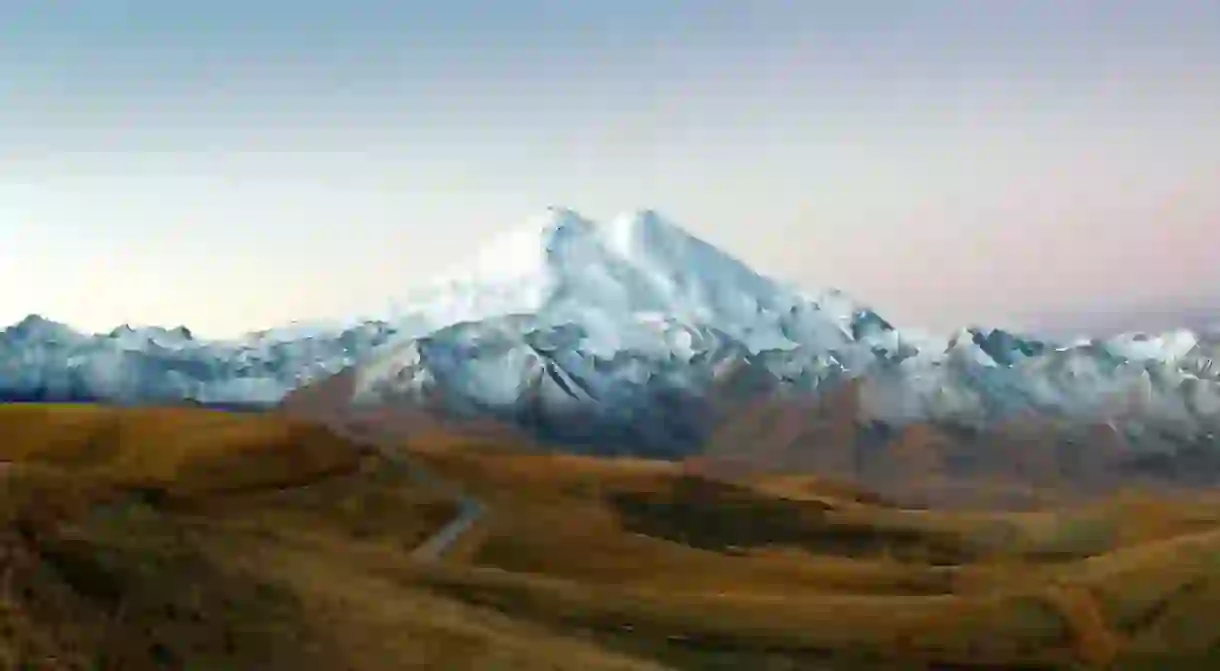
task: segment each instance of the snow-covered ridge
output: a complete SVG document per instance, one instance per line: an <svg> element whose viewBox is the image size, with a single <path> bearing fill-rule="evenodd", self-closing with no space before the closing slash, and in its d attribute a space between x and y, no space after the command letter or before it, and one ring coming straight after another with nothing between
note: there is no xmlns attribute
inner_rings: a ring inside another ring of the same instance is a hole
<svg viewBox="0 0 1220 671"><path fill-rule="evenodd" d="M527 423L567 422L606 435L628 428L660 441L696 438L707 407L724 399L788 390L815 391L849 377L863 378L863 411L890 422L933 418L985 423L1011 414L1033 412L1071 419L1170 424L1186 432L1215 431L1220 413L1220 337L1184 331L1150 335L1132 334L1062 346L993 329L972 328L941 336L894 327L876 312L836 290L805 291L768 278L649 210L598 223L557 207L498 238L487 247L430 284L402 294L395 313L382 320L287 326L228 340L200 340L186 328L120 327L105 334L86 334L34 315L0 333L0 392L11 398L99 398L130 402L193 399L212 402L275 402L296 387L357 363L354 403L439 402L453 411L495 415Z"/></svg>
<svg viewBox="0 0 1220 671"><path fill-rule="evenodd" d="M93 399L132 403L189 400L222 403L275 403L294 387L342 369L390 338L395 331L383 322L367 322L345 329L321 330L315 327L255 332L233 340L208 340L196 338L188 328L134 327L124 324L106 333L88 334L37 315L30 315L0 333L0 398L28 400L60 400Z"/></svg>

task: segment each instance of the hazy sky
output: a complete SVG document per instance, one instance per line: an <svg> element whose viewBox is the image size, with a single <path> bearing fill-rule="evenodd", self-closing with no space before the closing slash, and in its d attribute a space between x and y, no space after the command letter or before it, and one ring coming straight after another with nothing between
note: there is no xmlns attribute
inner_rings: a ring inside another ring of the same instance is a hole
<svg viewBox="0 0 1220 671"><path fill-rule="evenodd" d="M36 312L96 331L122 322L187 324L202 334L223 335L300 319L383 312L388 301L467 256L470 247L556 203L595 218L650 206L769 274L808 285L841 287L899 323L945 329L967 322L1026 327L1164 302L1220 310L1220 3L1214 0L826 1L617 0L241 1L4 0L0 13L0 322Z"/></svg>

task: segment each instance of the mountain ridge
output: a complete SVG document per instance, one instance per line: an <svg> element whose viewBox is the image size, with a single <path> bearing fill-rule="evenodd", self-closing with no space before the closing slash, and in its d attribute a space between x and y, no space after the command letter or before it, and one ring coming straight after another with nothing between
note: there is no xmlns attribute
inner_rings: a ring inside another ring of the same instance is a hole
<svg viewBox="0 0 1220 671"><path fill-rule="evenodd" d="M1154 426L1193 436L1215 431L1220 413L1220 339L1186 330L1059 343L978 326L939 336L899 327L839 290L805 291L766 277L651 210L639 210L598 224L566 208L555 208L494 240L469 262L404 295L391 316L326 325L289 325L229 339L198 339L187 327L119 327L106 334L86 334L34 315L0 332L0 392L34 398L85 397L124 403L191 401L273 405L293 398L294 391L349 369L351 394L333 402L351 406L422 405L459 417L502 420L563 441L633 443L652 453L681 454L695 448L724 407L769 394L817 394L848 379L860 379L864 419L894 423L936 421L981 426L1029 413L1057 420L1121 424L1138 432Z"/></svg>

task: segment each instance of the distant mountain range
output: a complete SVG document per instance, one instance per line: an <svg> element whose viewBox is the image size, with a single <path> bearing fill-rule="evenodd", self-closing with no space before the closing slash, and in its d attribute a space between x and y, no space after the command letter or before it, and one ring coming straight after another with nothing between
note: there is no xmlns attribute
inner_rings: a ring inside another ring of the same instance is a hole
<svg viewBox="0 0 1220 671"><path fill-rule="evenodd" d="M1158 332L1184 329L1207 334L1220 334L1220 292L1211 300L1167 300L1161 303L1141 302L1120 302L1105 309L1079 309L1069 313L1061 312L1029 319L1032 325L1051 337L1072 336L1084 333L1099 337L1105 337L1134 332Z"/></svg>
<svg viewBox="0 0 1220 671"><path fill-rule="evenodd" d="M310 397L341 408L409 408L456 418L503 422L581 449L676 456L698 452L728 416L767 399L817 397L851 380L860 425L898 427L929 422L981 430L1031 417L1058 425L1107 426L1138 446L1145 435L1192 445L1220 435L1220 337L1184 330L1055 343L994 329L968 327L944 336L896 327L874 311L835 290L808 292L770 279L648 210L596 224L569 210L555 209L485 247L466 265L405 296L396 313L382 320L268 330L232 340L199 340L187 328L121 327L105 334L86 334L34 315L0 332L0 395L18 399L99 399L122 403L173 402L270 405ZM342 370L344 381L320 396L314 389Z"/></svg>

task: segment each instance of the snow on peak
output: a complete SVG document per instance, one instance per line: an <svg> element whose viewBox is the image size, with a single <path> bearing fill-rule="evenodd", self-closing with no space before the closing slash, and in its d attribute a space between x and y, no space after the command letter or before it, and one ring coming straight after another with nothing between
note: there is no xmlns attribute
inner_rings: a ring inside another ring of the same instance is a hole
<svg viewBox="0 0 1220 671"><path fill-rule="evenodd" d="M8 328L19 331L30 332L50 328L59 328L66 325L46 318L41 315L35 313L31 313Z"/></svg>
<svg viewBox="0 0 1220 671"><path fill-rule="evenodd" d="M624 258L633 258L659 249L674 250L702 242L675 224L664 219L654 210L644 209L621 215L600 226L598 230L607 248Z"/></svg>
<svg viewBox="0 0 1220 671"><path fill-rule="evenodd" d="M38 314L29 314L20 321L4 330L3 335L12 338L27 340L59 341L76 339L83 336L69 326L63 323L48 319Z"/></svg>
<svg viewBox="0 0 1220 671"><path fill-rule="evenodd" d="M863 309L838 295L828 311L792 290L756 273L742 262L674 224L654 210L640 209L598 224L569 209L556 207L495 239L465 263L424 288L408 294L394 320L406 335L422 335L451 325L516 314L530 314L544 324L580 323L592 337L605 336L605 348L619 347L647 314L660 314L689 323L720 329L754 348L788 348L795 344L783 335L783 320L802 310L800 329L834 345L851 338L851 322Z"/></svg>
<svg viewBox="0 0 1220 671"><path fill-rule="evenodd" d="M552 261L557 242L564 238L589 234L594 224L567 208L551 207L544 214L530 218L525 224L514 228L493 238L491 242L478 250L470 260L454 268L434 281L433 285L468 285L478 283L504 283L538 278Z"/></svg>
<svg viewBox="0 0 1220 671"><path fill-rule="evenodd" d="M1198 337L1193 331L1181 329L1155 335L1136 333L1122 334L1107 339L1104 344L1106 349L1114 354L1133 361L1168 360L1178 360L1185 356L1200 343Z"/></svg>
<svg viewBox="0 0 1220 671"><path fill-rule="evenodd" d="M798 297L772 280L762 277L736 258L689 233L652 210L643 210L617 217L598 229L603 247L648 280L654 292L665 295L668 301L662 306L680 313L689 308L701 316L715 319L718 307L721 313L735 311L745 305L715 305L718 300L764 302L780 299L790 305L797 301Z"/></svg>
<svg viewBox="0 0 1220 671"><path fill-rule="evenodd" d="M106 337L115 342L123 349L132 350L139 350L151 345L167 348L177 348L189 346L195 344L193 335L187 327L181 325L173 328L168 328L157 326L133 326L129 324L124 324L110 331Z"/></svg>
<svg viewBox="0 0 1220 671"><path fill-rule="evenodd" d="M476 252L471 259L438 278L432 285L467 285L477 283L487 284L541 279L581 272L576 262L588 260L588 253L593 247L601 252L600 262L615 260L623 264L638 261L663 250L672 252L703 243L676 225L664 220L653 210L641 210L617 217L606 223L597 223L568 208L550 207L545 213L528 219L525 223L497 236ZM671 259L671 264L685 259Z"/></svg>

